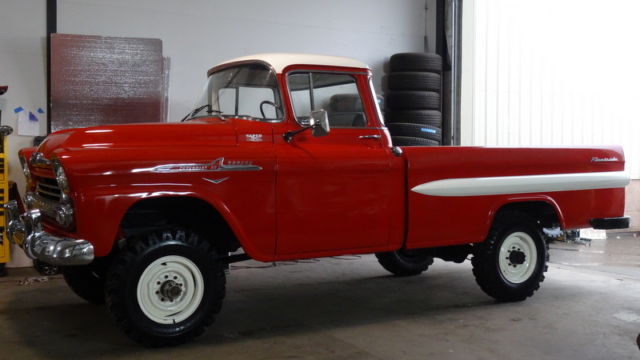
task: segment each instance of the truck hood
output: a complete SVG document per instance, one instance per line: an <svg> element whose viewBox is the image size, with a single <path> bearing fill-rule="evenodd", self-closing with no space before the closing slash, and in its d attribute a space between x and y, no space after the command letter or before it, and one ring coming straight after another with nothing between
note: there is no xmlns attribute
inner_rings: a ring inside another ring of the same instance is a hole
<svg viewBox="0 0 640 360"><path fill-rule="evenodd" d="M179 123L157 123L117 125L72 129L59 131L48 136L38 149L47 158L59 151L64 151L84 149L132 149L139 148L148 151L157 148L192 148L200 146L237 146L237 136L232 120L206 119Z"/></svg>

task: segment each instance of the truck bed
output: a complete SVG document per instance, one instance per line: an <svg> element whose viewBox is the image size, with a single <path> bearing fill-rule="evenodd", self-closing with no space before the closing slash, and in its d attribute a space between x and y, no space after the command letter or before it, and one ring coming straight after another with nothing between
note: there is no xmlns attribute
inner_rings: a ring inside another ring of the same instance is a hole
<svg viewBox="0 0 640 360"><path fill-rule="evenodd" d="M624 171L624 155L621 147L572 148L500 148L478 147L405 147L404 152L407 170L408 231L406 247L416 248L480 242L484 240L490 227L493 216L501 207L513 202L542 202L555 208L562 229L569 229L589 227L591 218L605 218L622 216L624 211L624 188L629 182L629 177Z"/></svg>

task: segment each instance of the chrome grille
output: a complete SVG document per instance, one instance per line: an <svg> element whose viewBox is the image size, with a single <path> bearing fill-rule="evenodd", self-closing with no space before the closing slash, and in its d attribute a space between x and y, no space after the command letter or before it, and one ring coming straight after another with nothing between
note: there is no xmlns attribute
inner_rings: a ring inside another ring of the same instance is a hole
<svg viewBox="0 0 640 360"><path fill-rule="evenodd" d="M38 196L44 199L59 202L61 201L62 195L61 191L58 185L57 180L52 178L38 177L36 181L36 192Z"/></svg>

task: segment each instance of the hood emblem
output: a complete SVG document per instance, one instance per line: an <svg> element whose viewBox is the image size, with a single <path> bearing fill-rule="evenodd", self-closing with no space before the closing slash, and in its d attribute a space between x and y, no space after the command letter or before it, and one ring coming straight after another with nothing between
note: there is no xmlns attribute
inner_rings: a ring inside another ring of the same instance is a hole
<svg viewBox="0 0 640 360"><path fill-rule="evenodd" d="M145 169L153 172L162 173L201 172L235 171L259 171L263 168L254 164L253 161L229 161L225 163L224 157L220 157L209 163L197 163L175 164L170 164L157 166L150 169Z"/></svg>
<svg viewBox="0 0 640 360"><path fill-rule="evenodd" d="M596 157L592 157L591 160L591 162L616 162L620 160L616 157L602 158Z"/></svg>
<svg viewBox="0 0 640 360"><path fill-rule="evenodd" d="M39 152L34 152L36 153L33 153L30 159L30 162L35 165L42 165L46 166L51 165L51 164L50 160L46 159L43 153Z"/></svg>

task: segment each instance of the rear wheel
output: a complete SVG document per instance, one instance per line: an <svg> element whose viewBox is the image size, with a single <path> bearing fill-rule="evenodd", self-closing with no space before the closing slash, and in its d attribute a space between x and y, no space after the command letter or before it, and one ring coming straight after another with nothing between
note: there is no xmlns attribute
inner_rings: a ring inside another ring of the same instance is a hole
<svg viewBox="0 0 640 360"><path fill-rule="evenodd" d="M480 244L472 260L473 272L477 282L482 290L499 301L521 301L533 295L544 279L544 273L547 269L548 253L547 245L541 233L540 226L526 214L518 212L505 212L498 215L487 239L484 243Z"/></svg>
<svg viewBox="0 0 640 360"><path fill-rule="evenodd" d="M402 249L390 252L376 253L375 255L382 266L385 269L396 276L411 276L418 275L427 270L429 266L433 263L433 257L424 251L420 250L410 250Z"/></svg>
<svg viewBox="0 0 640 360"><path fill-rule="evenodd" d="M129 239L127 244L114 261L109 273L106 286L107 302L111 315L129 337L148 346L169 346L184 343L203 333L205 328L213 323L215 314L220 311L225 291L225 279L223 267L210 243L203 239L196 233L185 230L166 230L138 238Z"/></svg>

